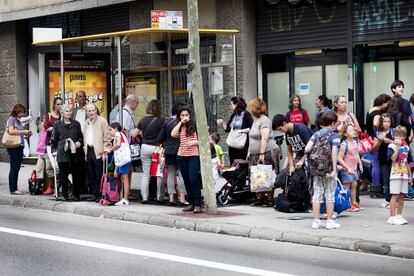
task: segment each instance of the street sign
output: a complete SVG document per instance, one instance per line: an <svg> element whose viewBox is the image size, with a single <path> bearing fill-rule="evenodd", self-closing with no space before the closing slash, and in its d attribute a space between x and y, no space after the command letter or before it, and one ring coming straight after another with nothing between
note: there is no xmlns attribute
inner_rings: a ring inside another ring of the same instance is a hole
<svg viewBox="0 0 414 276"><path fill-rule="evenodd" d="M174 11L156 10L152 10L151 13L151 28L162 29L182 29L183 27L183 12L181 11Z"/></svg>

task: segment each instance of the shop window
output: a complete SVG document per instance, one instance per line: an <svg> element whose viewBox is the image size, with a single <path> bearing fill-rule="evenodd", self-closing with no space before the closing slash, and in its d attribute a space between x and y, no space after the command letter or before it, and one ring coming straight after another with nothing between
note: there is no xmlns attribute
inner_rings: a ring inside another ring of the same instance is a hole
<svg viewBox="0 0 414 276"><path fill-rule="evenodd" d="M267 97L268 111L268 116L271 120L275 114L284 114L288 111L287 107L289 100L289 72L282 72L278 73L271 73L267 74L267 81L268 93ZM286 143L282 143L282 148L283 156L286 156ZM283 133L275 131L275 135L283 135Z"/></svg>
<svg viewBox="0 0 414 276"><path fill-rule="evenodd" d="M308 67L299 67L295 68L295 95L299 95L301 97L302 105L308 112L312 123L314 122L316 113L316 109L315 104L318 96L322 94L322 66L312 66Z"/></svg>
<svg viewBox="0 0 414 276"><path fill-rule="evenodd" d="M395 78L394 61L388 61L386 62L376 62L364 63L364 111L366 112L369 108L373 106L374 99L380 94L384 93L391 95L390 86L394 79Z"/></svg>
<svg viewBox="0 0 414 276"><path fill-rule="evenodd" d="M333 65L326 65L325 69L326 75L326 96L333 101L335 96L342 95L348 95L348 87L347 68L347 64L337 64Z"/></svg>
<svg viewBox="0 0 414 276"><path fill-rule="evenodd" d="M414 81L412 71L413 73L414 64L414 60L405 60L403 61L399 61L399 79L403 81L404 83L404 89L405 93L404 97L408 99L414 92Z"/></svg>

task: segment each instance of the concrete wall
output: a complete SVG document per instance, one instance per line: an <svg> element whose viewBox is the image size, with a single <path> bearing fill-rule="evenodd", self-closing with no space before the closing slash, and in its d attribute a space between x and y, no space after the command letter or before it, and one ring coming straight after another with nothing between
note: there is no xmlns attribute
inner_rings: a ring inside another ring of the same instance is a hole
<svg viewBox="0 0 414 276"><path fill-rule="evenodd" d="M74 11L94 8L111 5L129 2L134 0L33 0L29 1L23 0L0 0L0 22L12 21L37 17L68 12Z"/></svg>
<svg viewBox="0 0 414 276"><path fill-rule="evenodd" d="M15 22L11 22L9 23L1 23L0 26L0 99L1 106L0 113L0 135L2 136L5 128L6 122L9 116L12 106L16 103L20 103L27 106L27 60L25 44L25 26ZM8 158L5 150L2 146L0 149L0 161L4 161Z"/></svg>
<svg viewBox="0 0 414 276"><path fill-rule="evenodd" d="M257 97L257 67L255 43L255 5L254 1L244 0L217 1L217 28L237 29L241 32L236 35L237 86L237 94L245 98L247 103L251 99ZM233 68L227 68L224 70L225 80L225 95L221 97L219 104L219 117L227 120L230 116L228 107L230 102L230 98L234 96L233 87ZM232 44L232 37L219 36L217 40L218 45L227 43Z"/></svg>

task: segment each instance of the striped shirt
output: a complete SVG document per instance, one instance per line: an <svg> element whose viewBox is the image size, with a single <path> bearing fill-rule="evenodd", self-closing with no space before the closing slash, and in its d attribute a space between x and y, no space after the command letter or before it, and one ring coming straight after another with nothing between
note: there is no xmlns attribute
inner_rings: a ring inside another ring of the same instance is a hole
<svg viewBox="0 0 414 276"><path fill-rule="evenodd" d="M180 131L180 143L177 156L199 156L199 152L198 145L191 146L189 147L185 146L186 143L192 141L198 141L197 134L196 132L189 136L186 135L186 128L182 127Z"/></svg>

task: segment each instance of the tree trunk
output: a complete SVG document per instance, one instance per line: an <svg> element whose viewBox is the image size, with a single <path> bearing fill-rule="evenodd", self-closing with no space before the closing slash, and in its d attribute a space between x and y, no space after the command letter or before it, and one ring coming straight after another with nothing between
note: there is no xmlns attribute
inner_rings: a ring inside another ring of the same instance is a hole
<svg viewBox="0 0 414 276"><path fill-rule="evenodd" d="M200 41L198 26L198 0L187 0L189 39L188 43L189 55L188 67L192 82L192 86L191 90L193 95L194 110L197 127L197 133L199 142L200 160L202 180L205 197L205 203L207 214L213 214L217 212L217 208L212 171L211 156L209 137L205 105L201 70L199 49Z"/></svg>

